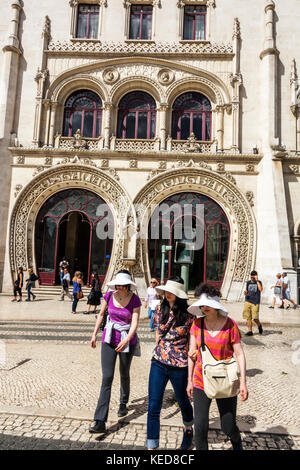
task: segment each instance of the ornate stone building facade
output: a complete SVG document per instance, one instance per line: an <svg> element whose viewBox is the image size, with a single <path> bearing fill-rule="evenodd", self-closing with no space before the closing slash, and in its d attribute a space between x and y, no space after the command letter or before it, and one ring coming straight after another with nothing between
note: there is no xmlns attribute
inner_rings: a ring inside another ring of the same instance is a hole
<svg viewBox="0 0 300 470"><path fill-rule="evenodd" d="M0 22L1 108L0 121L1 239L0 254L1 290L10 290L18 266L33 266L40 276L41 284L56 284L58 261L63 254L71 259L73 269L83 269L87 281L92 270L97 269L104 281L121 268L131 269L142 295L152 276L160 277L161 244L170 244L174 247L167 257L167 277L179 271L173 261L175 247L172 232L169 239L152 240L147 237L152 207L158 204L201 203L205 206L204 246L196 255L190 271L191 285L204 280L220 286L224 297L230 300L242 300L245 283L252 269L257 269L265 286L264 301L269 300L275 274L284 270L290 274L293 296L297 295L300 225L299 169L300 165L299 82L297 68L300 62L297 14L300 10L297 0L289 0L289 16L284 1L260 0L245 3L237 0L98 0L0 1L1 18L10 20ZM96 232L100 219L97 208L100 203L107 204L113 240L98 242Z"/></svg>

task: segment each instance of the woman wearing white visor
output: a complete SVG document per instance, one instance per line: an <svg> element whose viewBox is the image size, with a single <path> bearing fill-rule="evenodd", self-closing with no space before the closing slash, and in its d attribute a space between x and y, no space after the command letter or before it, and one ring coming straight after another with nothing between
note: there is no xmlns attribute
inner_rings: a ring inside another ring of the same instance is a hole
<svg viewBox="0 0 300 470"><path fill-rule="evenodd" d="M105 426L108 416L112 384L117 356L119 356L121 385L120 390L120 405L118 413L119 418L125 416L128 411L126 406L129 400L130 386L130 368L133 355L139 355L136 350L138 345L136 333L139 319L141 302L139 297L130 290L136 288L136 284L132 281L130 274L127 270L121 270L117 274L114 280L107 283L108 287L114 289L104 294L104 300L95 327L91 342L92 349L96 347L96 337L101 325L106 310L107 308L108 314L106 325L102 337L101 361L102 369L102 384L98 402L94 416L95 424L90 429L90 433L101 433L105 432Z"/></svg>
<svg viewBox="0 0 300 470"><path fill-rule="evenodd" d="M198 317L194 322L190 332L189 365L189 374L187 392L190 398L193 398L194 408L195 445L197 450L208 450L209 410L212 398L216 398L218 408L220 415L222 431L230 438L233 450L243 450L240 433L236 423L237 396L240 391L242 401L247 400L248 396L246 381L246 362L244 352L241 345L241 334L235 322L227 316L228 312L220 302L221 292L216 288L203 283L196 291L196 295L201 297L187 310L192 314ZM238 376L237 363L240 371L240 380ZM232 358L235 354L237 362Z"/></svg>

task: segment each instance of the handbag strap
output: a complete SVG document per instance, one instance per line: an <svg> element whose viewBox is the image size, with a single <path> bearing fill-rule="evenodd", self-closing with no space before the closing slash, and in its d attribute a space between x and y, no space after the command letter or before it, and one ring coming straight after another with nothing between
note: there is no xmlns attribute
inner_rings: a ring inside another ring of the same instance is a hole
<svg viewBox="0 0 300 470"><path fill-rule="evenodd" d="M201 317L201 346L200 346L203 352L204 350L205 352L206 347L205 349L204 331L204 317Z"/></svg>
<svg viewBox="0 0 300 470"><path fill-rule="evenodd" d="M108 300L107 302L106 313L109 318L109 314L108 309L110 300L113 294L113 292L112 290L109 294Z"/></svg>

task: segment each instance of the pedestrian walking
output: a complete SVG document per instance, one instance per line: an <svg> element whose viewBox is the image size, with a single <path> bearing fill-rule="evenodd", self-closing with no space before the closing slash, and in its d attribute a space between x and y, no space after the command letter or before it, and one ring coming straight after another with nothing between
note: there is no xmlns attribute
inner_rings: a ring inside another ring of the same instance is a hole
<svg viewBox="0 0 300 470"><path fill-rule="evenodd" d="M287 305L286 309L289 309L290 307L289 302L293 305L293 309L295 309L297 308L297 304L295 302L291 297L290 286L290 281L288 277L286 272L283 272L282 275L282 296L281 298L284 304L285 301Z"/></svg>
<svg viewBox="0 0 300 470"><path fill-rule="evenodd" d="M62 283L63 278L64 274L64 270L65 268L69 270L69 262L67 261L65 255L60 262L59 264L60 276L60 282Z"/></svg>
<svg viewBox="0 0 300 470"><path fill-rule="evenodd" d="M15 282L14 283L14 297L11 302L16 302L14 301L21 302L22 300L22 290L24 279L23 267L19 267L17 273L17 278ZM17 301L17 294L19 295L19 299Z"/></svg>
<svg viewBox="0 0 300 470"><path fill-rule="evenodd" d="M72 297L69 291L70 284L71 280L70 274L68 268L64 268L62 275L61 284L61 288L60 301L64 301L65 294L70 300L72 300Z"/></svg>
<svg viewBox="0 0 300 470"><path fill-rule="evenodd" d="M190 331L189 366L189 374L187 392L190 398L193 398L194 410L195 445L197 450L208 450L209 411L212 399L216 399L220 417L222 431L230 438L233 450L243 450L240 432L236 424L237 396L239 391L243 402L249 397L246 382L246 361L241 342L241 334L235 322L228 315L228 310L220 303L221 292L216 288L203 283L195 292L201 297L187 310L198 317L194 322ZM240 372L240 380L238 379L237 362ZM237 363L233 358L235 354Z"/></svg>
<svg viewBox="0 0 300 470"><path fill-rule="evenodd" d="M128 404L130 392L130 366L134 355L140 355L139 348L139 343L136 332L138 325L140 313L141 299L131 290L136 288L136 284L132 281L129 271L125 270L120 270L112 281L108 282L107 286L113 290L106 293L96 323L91 342L91 347L96 349L96 338L107 308L107 322L102 337L101 356L102 378L102 383L97 406L94 415L95 424L88 430L92 433L105 433L105 424L108 417L112 383L113 382L116 360L119 355L121 385L120 390L120 404L118 412L119 417L125 416L128 412L127 404Z"/></svg>
<svg viewBox="0 0 300 470"><path fill-rule="evenodd" d="M31 295L34 301L36 299L36 295L31 292L32 287L33 287L36 280L38 280L38 278L31 267L30 269L29 267L28 272L29 277L30 278L26 279L26 288L28 296L26 300L25 298L25 301L31 301Z"/></svg>
<svg viewBox="0 0 300 470"><path fill-rule="evenodd" d="M179 276L167 281L166 286L158 286L156 289L159 295L164 295L164 299L156 309L153 322L157 325L156 338L156 346L153 353L149 378L148 391L149 400L147 422L147 449L152 450L157 449L159 445L160 427L160 414L162 406L164 393L168 382L170 379L181 412L184 426L183 437L180 449L184 450L193 449L193 409L187 394L188 374L188 349L189 333L194 318L187 310L188 306L187 302L188 296L184 289L184 282Z"/></svg>
<svg viewBox="0 0 300 470"><path fill-rule="evenodd" d="M272 305L268 307L271 309L274 309L276 304L276 299L281 300L282 288L281 273L277 273L279 274L276 274L276 280L274 285L269 288L274 289L273 296L273 298ZM281 301L281 303L282 307L278 307L280 308L284 308L283 306L283 302Z"/></svg>
<svg viewBox="0 0 300 470"><path fill-rule="evenodd" d="M155 331L154 324L154 315L155 309L159 302L158 296L155 287L157 287L159 283L158 282L154 277L153 279L151 279L150 285L147 290L145 301L145 308L148 309L148 317L150 321L149 327L151 331Z"/></svg>
<svg viewBox="0 0 300 470"><path fill-rule="evenodd" d="M99 278L98 274L95 270L92 274L92 287L88 297L87 303L88 307L87 306L87 311L84 312L84 314L89 314L90 312L91 306L94 306L94 310L93 313L96 313L97 307L101 302L102 293L101 288L101 282Z"/></svg>
<svg viewBox="0 0 300 470"><path fill-rule="evenodd" d="M262 282L258 280L258 275L256 271L252 271L250 275L250 279L246 285L246 290L244 291L245 299L244 307L243 312L243 317L247 322L248 331L245 336L253 336L252 327L252 321L254 321L258 327L259 334L263 334L263 329L261 324L259 320L259 313L261 297L261 293L263 289Z"/></svg>
<svg viewBox="0 0 300 470"><path fill-rule="evenodd" d="M72 313L76 315L76 310L78 302L83 296L82 288L83 286L82 274L80 271L76 271L74 276L72 280L73 284L73 296Z"/></svg>

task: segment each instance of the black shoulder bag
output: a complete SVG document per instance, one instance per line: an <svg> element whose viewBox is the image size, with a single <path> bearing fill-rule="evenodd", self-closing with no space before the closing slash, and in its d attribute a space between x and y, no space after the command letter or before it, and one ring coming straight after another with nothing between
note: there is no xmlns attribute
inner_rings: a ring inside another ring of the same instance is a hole
<svg viewBox="0 0 300 470"><path fill-rule="evenodd" d="M100 330L103 331L104 331L106 325L108 314L108 308L111 297L113 295L113 291L111 291L108 298L106 309L104 313L102 321L100 325Z"/></svg>

